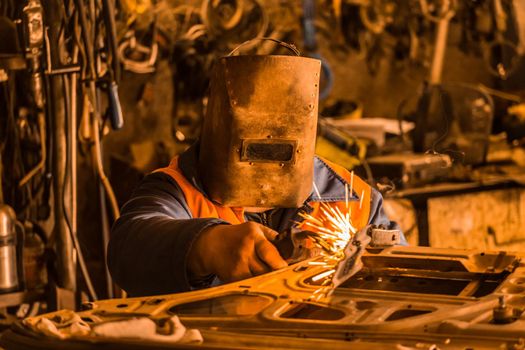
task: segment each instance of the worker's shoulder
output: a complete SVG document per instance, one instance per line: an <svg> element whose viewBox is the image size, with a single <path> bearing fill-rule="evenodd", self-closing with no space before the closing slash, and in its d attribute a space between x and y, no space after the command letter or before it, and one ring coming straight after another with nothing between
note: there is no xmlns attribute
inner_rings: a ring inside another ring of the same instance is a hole
<svg viewBox="0 0 525 350"><path fill-rule="evenodd" d="M315 156L314 161L314 182L317 186L320 191L323 192L323 188L333 188L334 186L343 190L346 183L347 183L345 173L344 174L345 169L339 166L334 164L319 156Z"/></svg>
<svg viewBox="0 0 525 350"><path fill-rule="evenodd" d="M140 182L136 188L134 192L135 196L138 193L149 193L153 192L178 193L180 190L180 186L173 177L166 173L161 171L156 171L146 175Z"/></svg>
<svg viewBox="0 0 525 350"><path fill-rule="evenodd" d="M331 174L336 176L340 178L344 181L350 173L347 169L340 165L332 162L320 156L316 155L314 162L314 174L325 175Z"/></svg>
<svg viewBox="0 0 525 350"><path fill-rule="evenodd" d="M314 175L316 182L325 180L326 181L334 181L339 182L345 184L349 184L352 182L360 187L365 187L369 186L367 182L358 176L354 174L344 167L336 163L330 161L320 156L316 155L314 165Z"/></svg>

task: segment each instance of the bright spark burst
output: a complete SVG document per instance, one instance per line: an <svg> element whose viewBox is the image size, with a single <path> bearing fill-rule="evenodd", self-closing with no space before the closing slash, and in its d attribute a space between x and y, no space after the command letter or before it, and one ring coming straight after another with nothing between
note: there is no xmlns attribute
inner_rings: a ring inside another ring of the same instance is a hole
<svg viewBox="0 0 525 350"><path fill-rule="evenodd" d="M314 291L312 298L317 301L322 298L328 296L333 290L332 278L336 270L337 265L344 257L344 249L357 230L352 224L351 219L351 209L349 206L349 197L353 192L354 173L351 171L350 188L345 183L345 208L343 213L338 207L332 207L321 201L319 215L316 217L306 213L299 214L304 220L301 224L313 231L311 236L318 247L322 248L326 257L323 265L328 269L321 273L311 278L314 282L325 279L322 283L322 287ZM321 197L318 189L314 182L313 186L316 193L319 198ZM361 194L359 206L361 208L363 202L364 190ZM318 265L312 262L311 265Z"/></svg>

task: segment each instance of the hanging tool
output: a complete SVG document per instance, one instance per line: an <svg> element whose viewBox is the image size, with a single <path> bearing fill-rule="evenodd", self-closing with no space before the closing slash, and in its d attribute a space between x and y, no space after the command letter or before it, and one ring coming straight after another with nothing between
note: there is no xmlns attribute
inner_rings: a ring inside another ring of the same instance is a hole
<svg viewBox="0 0 525 350"><path fill-rule="evenodd" d="M419 0L422 14L429 20L437 23L437 28L436 32L433 56L429 79L423 83L418 102L416 116L416 125L414 130L413 143L413 148L414 152L421 153L426 151L426 136L428 132L427 127L429 123L430 112L432 96L434 92L439 91L440 96L443 92L438 88L441 83L443 67L448 39L448 33L450 21L455 16L454 0L444 0L441 5L436 14L430 13L430 7L427 0Z"/></svg>
<svg viewBox="0 0 525 350"><path fill-rule="evenodd" d="M437 15L430 13L430 7L427 0L420 0L421 10L426 19L437 23L437 28L435 40L433 56L429 81L431 85L436 85L441 83L442 73L448 38L449 23L455 14L455 0L443 0L439 9Z"/></svg>
<svg viewBox="0 0 525 350"><path fill-rule="evenodd" d="M118 85L117 83L120 79L120 64L118 50L115 17L115 10L113 0L102 0L103 8L103 15L106 32L105 37L111 61L111 69L108 69L109 81L108 86L106 87L108 96L109 104L108 116L113 130L118 130L122 128L124 124L123 116L118 91Z"/></svg>

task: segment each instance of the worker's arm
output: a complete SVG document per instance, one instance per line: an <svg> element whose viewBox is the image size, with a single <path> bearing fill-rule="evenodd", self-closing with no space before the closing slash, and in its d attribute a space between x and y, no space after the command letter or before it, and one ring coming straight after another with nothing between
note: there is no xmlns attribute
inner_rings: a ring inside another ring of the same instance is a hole
<svg viewBox="0 0 525 350"><path fill-rule="evenodd" d="M195 281L199 282L199 287L208 287L214 275L224 282L239 280L286 266L286 262L281 258L276 248L270 242L278 233L262 225L255 223L246 223L238 225L230 225L220 219L206 218L192 218L180 187L170 176L160 173L156 173L146 177L122 210L122 215L114 225L108 251L108 266L116 282L132 295L150 295L186 291L196 286Z"/></svg>
<svg viewBox="0 0 525 350"><path fill-rule="evenodd" d="M154 173L146 177L141 183L128 202L123 206L121 216L112 228L111 237L108 248L108 267L115 281L131 295L150 295L186 291L191 289L187 269L187 261L189 250L194 241L203 230L225 222L219 219L203 218L192 219L181 189L171 177L162 173Z"/></svg>

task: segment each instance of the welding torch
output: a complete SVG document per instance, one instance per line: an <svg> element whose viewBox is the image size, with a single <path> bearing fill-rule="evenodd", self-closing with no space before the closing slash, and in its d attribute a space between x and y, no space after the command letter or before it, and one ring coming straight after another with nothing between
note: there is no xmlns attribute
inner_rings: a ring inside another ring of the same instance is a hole
<svg viewBox="0 0 525 350"><path fill-rule="evenodd" d="M350 278L362 268L362 264L360 258L367 249L382 249L400 244L402 235L400 230L390 230L380 225L367 225L355 233L346 245L342 252L343 256L336 265L332 284L335 288ZM282 257L290 264L311 258L321 255L325 251L330 251L327 246L323 246L323 239L318 239L318 235L314 231L301 230L298 228L291 228L280 233L272 242L277 248Z"/></svg>

